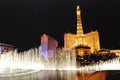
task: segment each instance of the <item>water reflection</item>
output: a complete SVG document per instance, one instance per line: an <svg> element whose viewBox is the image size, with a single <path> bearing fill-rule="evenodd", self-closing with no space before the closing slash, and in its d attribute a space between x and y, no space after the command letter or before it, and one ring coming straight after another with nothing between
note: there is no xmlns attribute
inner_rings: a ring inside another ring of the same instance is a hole
<svg viewBox="0 0 120 80"><path fill-rule="evenodd" d="M106 72L102 71L103 72L97 72L90 75L86 77L85 76L83 80L106 80Z"/></svg>
<svg viewBox="0 0 120 80"><path fill-rule="evenodd" d="M96 72L87 76L88 77L84 77L84 79L81 79L84 80L120 80L120 75L119 77L120 73L120 70L107 70L109 71L104 71ZM80 79L80 78L78 80L82 80Z"/></svg>
<svg viewBox="0 0 120 80"><path fill-rule="evenodd" d="M83 77L87 77L86 76L85 72L84 74L81 74L81 72L71 71L53 71L45 70L47 71L42 71L35 73L25 75L13 76L5 76L7 77L3 76L5 77L0 77L0 80L82 80Z"/></svg>
<svg viewBox="0 0 120 80"><path fill-rule="evenodd" d="M0 77L0 80L118 80L120 79L119 74L120 76L120 71L106 71L96 72L91 74L87 73L83 73L78 71L49 71L45 70L47 71L42 71L38 72L25 75L14 76Z"/></svg>

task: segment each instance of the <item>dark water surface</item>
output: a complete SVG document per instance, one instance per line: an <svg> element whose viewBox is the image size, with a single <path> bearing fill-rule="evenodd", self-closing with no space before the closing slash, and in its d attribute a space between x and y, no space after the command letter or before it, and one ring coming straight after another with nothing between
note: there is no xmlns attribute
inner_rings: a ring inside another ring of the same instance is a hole
<svg viewBox="0 0 120 80"><path fill-rule="evenodd" d="M16 76L8 76L0 77L0 80L120 80L120 71L118 70L114 70L116 71L104 71L92 73L93 74L88 73L84 73L77 71L42 71L34 73L22 75Z"/></svg>

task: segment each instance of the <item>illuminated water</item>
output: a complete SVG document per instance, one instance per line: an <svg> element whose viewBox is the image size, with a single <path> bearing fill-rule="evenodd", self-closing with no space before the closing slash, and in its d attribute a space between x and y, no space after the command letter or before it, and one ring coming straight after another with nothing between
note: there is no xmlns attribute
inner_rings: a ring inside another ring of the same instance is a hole
<svg viewBox="0 0 120 80"><path fill-rule="evenodd" d="M81 73L74 71L57 71L51 70L53 71L49 71L45 70L47 71L42 71L34 73L24 75L16 76L11 76L1 77L0 80L79 80L79 76L82 80L83 79L89 75L91 75L86 73L82 74Z"/></svg>
<svg viewBox="0 0 120 80"><path fill-rule="evenodd" d="M6 76L10 75L9 76L14 74L15 75L25 74L25 72L29 73L36 72L42 70L75 70L76 68L76 58L75 56L77 55L72 55L72 53L75 54L74 52L76 51L72 50L65 50L59 49L56 53L55 57L50 59L46 60L41 57L39 53L39 49L35 48L36 49L31 49L27 51L19 53L18 54L16 49L14 52L10 52L5 54L1 54L0 57L0 74L1 72L2 76Z"/></svg>
<svg viewBox="0 0 120 80"><path fill-rule="evenodd" d="M17 76L19 75L15 76L10 76L0 77L0 80L118 80L120 79L119 74L120 76L120 71L104 71L96 72L91 74L87 73L82 73L78 71L54 71L56 70L49 71L45 70L47 71L42 71L34 73L27 74L21 75Z"/></svg>
<svg viewBox="0 0 120 80"><path fill-rule="evenodd" d="M45 60L39 55L39 49L35 48L37 49L31 49L27 51L21 53L17 53L16 49L14 52L10 52L6 54L2 54L0 57L0 78L2 78L2 80L8 80L8 77L11 80L21 80L21 79L22 78L22 80L73 80L75 77L76 79L76 74L78 74L78 72L82 75L89 74L93 73L97 71L108 70L120 70L120 62L118 58L109 61L103 62L101 62L93 65L85 66L77 66L76 68L76 59L75 50L65 50L61 49L57 50L55 57L51 59ZM50 79L49 78L49 74L50 76L50 78L52 77L52 79ZM52 69L52 71L51 75L50 73ZM58 75L58 77L54 77L57 75ZM73 77L70 76L74 75L73 76ZM19 77L22 76L24 76L23 77ZM65 79L63 77L64 75ZM42 78L44 79L41 79Z"/></svg>

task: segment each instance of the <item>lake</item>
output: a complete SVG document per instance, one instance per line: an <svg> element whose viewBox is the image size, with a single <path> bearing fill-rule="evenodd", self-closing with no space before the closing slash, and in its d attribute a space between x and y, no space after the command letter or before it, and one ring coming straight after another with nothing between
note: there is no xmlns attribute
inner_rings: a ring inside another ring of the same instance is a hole
<svg viewBox="0 0 120 80"><path fill-rule="evenodd" d="M42 71L30 73L29 74L19 75L4 76L0 77L0 80L120 80L120 71L118 70L103 71L96 72L92 73L89 72L89 73L77 71L64 71L66 70L61 71L47 70L46 71Z"/></svg>

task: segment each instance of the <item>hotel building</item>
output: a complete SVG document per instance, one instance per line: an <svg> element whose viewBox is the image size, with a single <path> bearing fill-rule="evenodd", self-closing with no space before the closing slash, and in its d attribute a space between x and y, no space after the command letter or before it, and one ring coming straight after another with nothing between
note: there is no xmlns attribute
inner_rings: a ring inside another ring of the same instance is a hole
<svg viewBox="0 0 120 80"><path fill-rule="evenodd" d="M80 8L78 5L76 10L77 18L77 29L76 34L69 33L65 33L64 36L64 48L67 49L76 48L77 54L79 55L83 55L84 53L88 53L89 54L94 52L98 50L100 50L100 46L99 35L98 31L92 31L88 33L84 34L83 28L82 28L81 13Z"/></svg>
<svg viewBox="0 0 120 80"><path fill-rule="evenodd" d="M41 35L41 45L40 56L44 58L45 59L53 58L55 55L56 48L58 47L58 41L51 37L45 34L44 33L42 37Z"/></svg>
<svg viewBox="0 0 120 80"><path fill-rule="evenodd" d="M13 51L14 50L14 46L13 45L3 44L5 43L0 43L0 54L2 54L6 53L10 51Z"/></svg>

